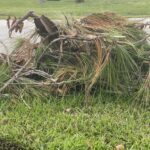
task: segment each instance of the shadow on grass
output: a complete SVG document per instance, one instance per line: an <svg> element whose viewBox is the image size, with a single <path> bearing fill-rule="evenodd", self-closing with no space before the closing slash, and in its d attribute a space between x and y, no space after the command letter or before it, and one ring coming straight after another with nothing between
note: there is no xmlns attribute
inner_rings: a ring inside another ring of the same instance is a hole
<svg viewBox="0 0 150 150"><path fill-rule="evenodd" d="M26 149L24 145L21 145L21 143L18 143L9 139L0 138L0 150L31 150L31 149L26 147Z"/></svg>

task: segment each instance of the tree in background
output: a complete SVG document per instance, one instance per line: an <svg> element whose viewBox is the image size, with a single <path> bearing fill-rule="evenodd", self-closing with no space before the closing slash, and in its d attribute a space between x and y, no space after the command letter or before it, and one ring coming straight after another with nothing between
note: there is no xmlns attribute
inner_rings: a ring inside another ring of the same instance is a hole
<svg viewBox="0 0 150 150"><path fill-rule="evenodd" d="M84 2L84 0L75 0L76 3L80 3Z"/></svg>
<svg viewBox="0 0 150 150"><path fill-rule="evenodd" d="M39 0L39 3L42 4L46 1L44 0Z"/></svg>

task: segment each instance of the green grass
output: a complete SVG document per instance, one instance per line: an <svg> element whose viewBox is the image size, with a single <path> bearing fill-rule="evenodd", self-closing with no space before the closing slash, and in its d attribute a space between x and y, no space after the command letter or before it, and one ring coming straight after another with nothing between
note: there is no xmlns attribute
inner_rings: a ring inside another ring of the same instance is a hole
<svg viewBox="0 0 150 150"><path fill-rule="evenodd" d="M39 150L113 150L117 144L125 144L127 150L146 150L150 149L150 110L146 109L133 107L131 98L125 98L115 99L113 96L111 100L106 96L102 98L98 96L93 99L90 107L88 108L83 107L82 101L83 97L78 95L67 97L63 100L50 97L50 98L41 100L35 97L29 100L23 100L21 97L19 101L13 99L9 100L5 99L0 99L0 138L8 139L14 142L18 142L28 147L29 145L32 149ZM126 16L141 16L150 15L150 1L148 0L88 0L83 4L76 4L71 0L62 0L59 2L47 2L41 6L37 0L0 0L0 18L10 15L20 16L24 15L27 11L32 10L39 14L44 14L49 16L52 18L61 18L63 17L62 13L77 17L89 14L94 12L113 11Z"/></svg>
<svg viewBox="0 0 150 150"><path fill-rule="evenodd" d="M150 111L136 108L131 105L131 101L124 98L121 98L117 100L98 97L93 99L91 107L87 108L82 106L82 96L78 96L74 97L72 96L63 100L51 98L42 101L38 99L33 98L32 102L27 100L25 104L23 101L17 101L12 100L10 101L4 100L0 102L0 121L1 123L0 128L0 132L1 138L10 139L13 141L19 142L36 150L113 150L116 145L121 144L125 144L127 150L146 150L150 149L150 117Z"/></svg>
<svg viewBox="0 0 150 150"><path fill-rule="evenodd" d="M81 4L77 4L72 0L51 1L47 1L44 5L40 5L38 0L1 0L0 3L0 16L3 17L6 15L11 15L20 16L24 15L27 11L32 10L39 14L44 14L49 16L52 18L61 18L63 17L62 13L68 15L70 14L77 17L89 14L95 12L113 11L126 16L141 16L150 15L150 1L148 0L93 0L85 0L85 3Z"/></svg>

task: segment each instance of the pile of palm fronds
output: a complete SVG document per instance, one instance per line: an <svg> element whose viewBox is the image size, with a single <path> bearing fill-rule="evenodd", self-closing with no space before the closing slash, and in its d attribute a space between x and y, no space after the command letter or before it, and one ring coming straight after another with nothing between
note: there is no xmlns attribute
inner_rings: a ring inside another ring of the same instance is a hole
<svg viewBox="0 0 150 150"><path fill-rule="evenodd" d="M149 64L144 62L149 62L149 47L146 41L147 35L141 30L137 24L128 22L127 20L113 13L93 14L84 18L79 21L73 20L69 21L66 17L66 24L57 25L44 16L39 17L30 12L24 17L17 21L9 30L11 35L16 26L28 17L33 17L38 35L40 35L42 40L37 44L32 44L29 39L23 41L22 46L12 53L9 57L9 62L7 62L8 70L4 70L1 76L1 86L0 93L12 93L17 96L24 93L24 90L29 93L34 95L34 91L38 90L42 91L42 95L54 94L55 95L64 96L71 93L80 92L84 92L86 102L88 102L91 94L101 93L105 93L117 95L132 95L138 92L138 100L141 96L146 101L150 101L149 86ZM7 72L6 78L3 78L5 72ZM1 67L4 67L4 63L2 60ZM9 70L9 76L7 75Z"/></svg>

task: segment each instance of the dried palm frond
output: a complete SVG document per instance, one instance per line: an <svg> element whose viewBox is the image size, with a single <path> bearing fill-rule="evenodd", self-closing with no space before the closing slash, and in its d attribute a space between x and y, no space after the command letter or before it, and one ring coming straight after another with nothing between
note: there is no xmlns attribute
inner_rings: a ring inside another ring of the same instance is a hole
<svg viewBox="0 0 150 150"><path fill-rule="evenodd" d="M96 29L102 29L107 30L111 28L123 28L126 24L127 23L125 18L124 18L120 16L115 14L116 13L107 12L106 13L102 13L92 14L86 17L85 17L82 19L81 20L82 25L87 28Z"/></svg>
<svg viewBox="0 0 150 150"><path fill-rule="evenodd" d="M39 35L43 38L41 46L37 48L36 45L31 43L30 40L25 40L21 45L11 56L12 64L12 69L16 68L16 64L18 64L20 69L25 65L28 60L31 60L30 65L30 67L26 66L21 71L14 80L15 73L19 72L17 67L17 72L13 72L11 83L10 86L16 86L19 92L22 89L27 91L28 94L32 92L38 95L35 91L42 89L45 96L49 94L60 96L64 96L68 94L73 93L76 91L85 92L85 96L86 104L89 104L90 94L95 93L105 93L119 95L128 95L137 92L141 86L142 90L137 93L144 93L143 90L150 86L145 83L149 82L149 74L147 81L143 83L143 78L142 74L146 75L148 71L148 67L141 67L143 62L147 56L144 53L150 50L147 45L145 35L143 31L130 24L127 20L113 13L95 14L90 15L78 21L73 22L66 25L57 26L50 20L44 16L39 17L33 14L33 12L27 15L17 22L23 21L28 16L33 16L38 31L44 31L44 35L40 32ZM149 93L147 89L146 93L149 100ZM12 31L12 27L10 31ZM33 65L31 65L31 61Z"/></svg>
<svg viewBox="0 0 150 150"><path fill-rule="evenodd" d="M10 55L10 58L13 63L19 66L20 66L24 65L27 61L31 59L32 60L29 65L28 68L33 67L33 65L35 54L35 50L38 46L38 44L34 44L30 42L30 39L22 39L20 42L19 46L17 46L17 49L13 51Z"/></svg>

